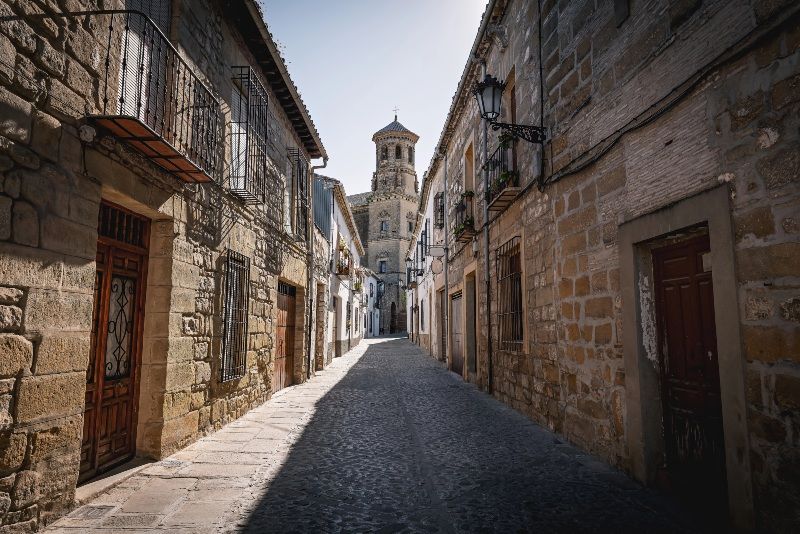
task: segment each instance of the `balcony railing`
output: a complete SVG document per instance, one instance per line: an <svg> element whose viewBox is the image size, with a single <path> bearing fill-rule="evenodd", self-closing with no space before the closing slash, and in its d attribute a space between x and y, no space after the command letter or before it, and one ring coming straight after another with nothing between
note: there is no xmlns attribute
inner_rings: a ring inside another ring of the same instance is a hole
<svg viewBox="0 0 800 534"><path fill-rule="evenodd" d="M218 101L190 67L155 23L141 12L126 10L106 10L78 13L95 19L90 22L105 31L98 34L106 47L104 61L100 68L100 93L103 113L90 117L99 125L166 170L187 182L206 182L216 177L220 129L220 106Z"/></svg>
<svg viewBox="0 0 800 534"><path fill-rule="evenodd" d="M469 242L477 233L475 228L474 211L474 193L471 191L465 191L462 195L461 200L455 210L455 218L454 236L457 242Z"/></svg>
<svg viewBox="0 0 800 534"><path fill-rule="evenodd" d="M484 165L484 169L488 170L488 180L489 188L487 195L488 207L489 211L501 211L507 208L520 192L519 181L519 173L515 167L513 147L513 140L506 140L497 148Z"/></svg>

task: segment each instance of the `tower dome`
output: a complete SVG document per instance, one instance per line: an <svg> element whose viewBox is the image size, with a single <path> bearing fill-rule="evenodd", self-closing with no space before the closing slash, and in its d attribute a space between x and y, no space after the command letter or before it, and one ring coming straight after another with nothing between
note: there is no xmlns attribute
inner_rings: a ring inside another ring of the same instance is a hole
<svg viewBox="0 0 800 534"><path fill-rule="evenodd" d="M373 176L372 190L378 192L401 192L412 195L417 193L418 189L415 168L415 145L420 137L400 123L395 113L393 121L373 134L372 139L376 146L376 170Z"/></svg>

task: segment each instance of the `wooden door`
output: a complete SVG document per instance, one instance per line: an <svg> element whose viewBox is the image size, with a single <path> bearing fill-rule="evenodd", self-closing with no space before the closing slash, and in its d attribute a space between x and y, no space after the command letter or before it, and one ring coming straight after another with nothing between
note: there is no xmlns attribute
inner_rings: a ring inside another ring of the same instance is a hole
<svg viewBox="0 0 800 534"><path fill-rule="evenodd" d="M469 275L466 280L466 290L467 294L466 299L466 348L468 373L477 373L477 329L476 288L476 280L474 275Z"/></svg>
<svg viewBox="0 0 800 534"><path fill-rule="evenodd" d="M447 343L446 316L447 304L444 290L439 290L439 312L440 316L439 325L440 340L439 357L440 361L445 362L447 361Z"/></svg>
<svg viewBox="0 0 800 534"><path fill-rule="evenodd" d="M295 302L296 288L285 283L279 281L278 288L276 334L276 351L273 381L273 393L292 384L293 380L295 325Z"/></svg>
<svg viewBox="0 0 800 534"><path fill-rule="evenodd" d="M464 352L463 324L462 323L463 314L462 299L461 292L454 294L451 300L450 328L451 332L451 370L456 373L463 376Z"/></svg>
<svg viewBox="0 0 800 534"><path fill-rule="evenodd" d="M138 366L140 360L146 273L147 245L149 238L149 221L118 206L102 203L100 209L90 358L86 376L87 382L79 480L84 481L131 458L135 451Z"/></svg>
<svg viewBox="0 0 800 534"><path fill-rule="evenodd" d="M339 325L340 319L340 314L338 306L339 305L339 301L338 297L333 297L332 300L334 314L333 325L333 332L334 354L335 357L341 357L341 346L339 342L339 334L340 330Z"/></svg>
<svg viewBox="0 0 800 534"><path fill-rule="evenodd" d="M707 512L711 507L722 514L727 502L724 440L722 421L709 240L707 234L653 251L662 395L667 480L672 489L694 504L700 503Z"/></svg>

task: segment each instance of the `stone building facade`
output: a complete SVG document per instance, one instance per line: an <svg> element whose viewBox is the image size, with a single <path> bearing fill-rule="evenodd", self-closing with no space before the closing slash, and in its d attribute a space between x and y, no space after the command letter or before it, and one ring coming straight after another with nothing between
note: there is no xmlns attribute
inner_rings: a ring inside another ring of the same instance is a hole
<svg viewBox="0 0 800 534"><path fill-rule="evenodd" d="M445 348L448 365L504 402L643 481L703 505L702 514L740 528L789 532L800 519L797 430L800 426L799 237L800 10L792 1L617 2L496 0L489 2L440 139L423 186L412 253L428 219L438 219L438 198L447 190L448 227L434 230L432 242L449 244L448 288L442 275L430 277L435 295L431 341L434 355ZM501 137L480 118L471 88L488 73L505 82L502 122L547 127L549 137L543 145ZM408 300L431 299L417 286ZM469 332L478 334L470 351Z"/></svg>
<svg viewBox="0 0 800 534"><path fill-rule="evenodd" d="M415 169L415 145L419 137L397 121L396 115L394 121L374 134L373 141L376 146L376 170L373 175L371 192L348 196L361 239L365 246L367 260L364 264L380 276L384 283L384 296L381 300L379 332L387 334L404 331L406 323L405 293L400 289L400 281L406 278L406 254L413 230L419 200L417 175Z"/></svg>
<svg viewBox="0 0 800 534"><path fill-rule="evenodd" d="M0 227L0 520L4 531L28 531L48 523L72 507L76 484L136 456L160 458L233 420L286 385L307 379L314 356L308 325L314 316L315 286L309 287L310 159L328 157L254 0L208 1L164 1L102 3L103 14L94 2L80 3L82 14L64 14L75 2L0 2Z"/></svg>

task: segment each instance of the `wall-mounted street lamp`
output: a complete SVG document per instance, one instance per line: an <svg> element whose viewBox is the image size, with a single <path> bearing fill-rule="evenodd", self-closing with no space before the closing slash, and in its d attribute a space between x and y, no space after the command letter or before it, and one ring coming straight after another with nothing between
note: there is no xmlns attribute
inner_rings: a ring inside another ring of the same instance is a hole
<svg viewBox="0 0 800 534"><path fill-rule="evenodd" d="M515 137L519 137L531 143L543 144L546 139L546 129L542 127L498 122L497 119L501 116L502 94L507 85L487 73L483 81L479 82L473 91L478 104L481 117L489 122L494 131L501 129L508 132Z"/></svg>

